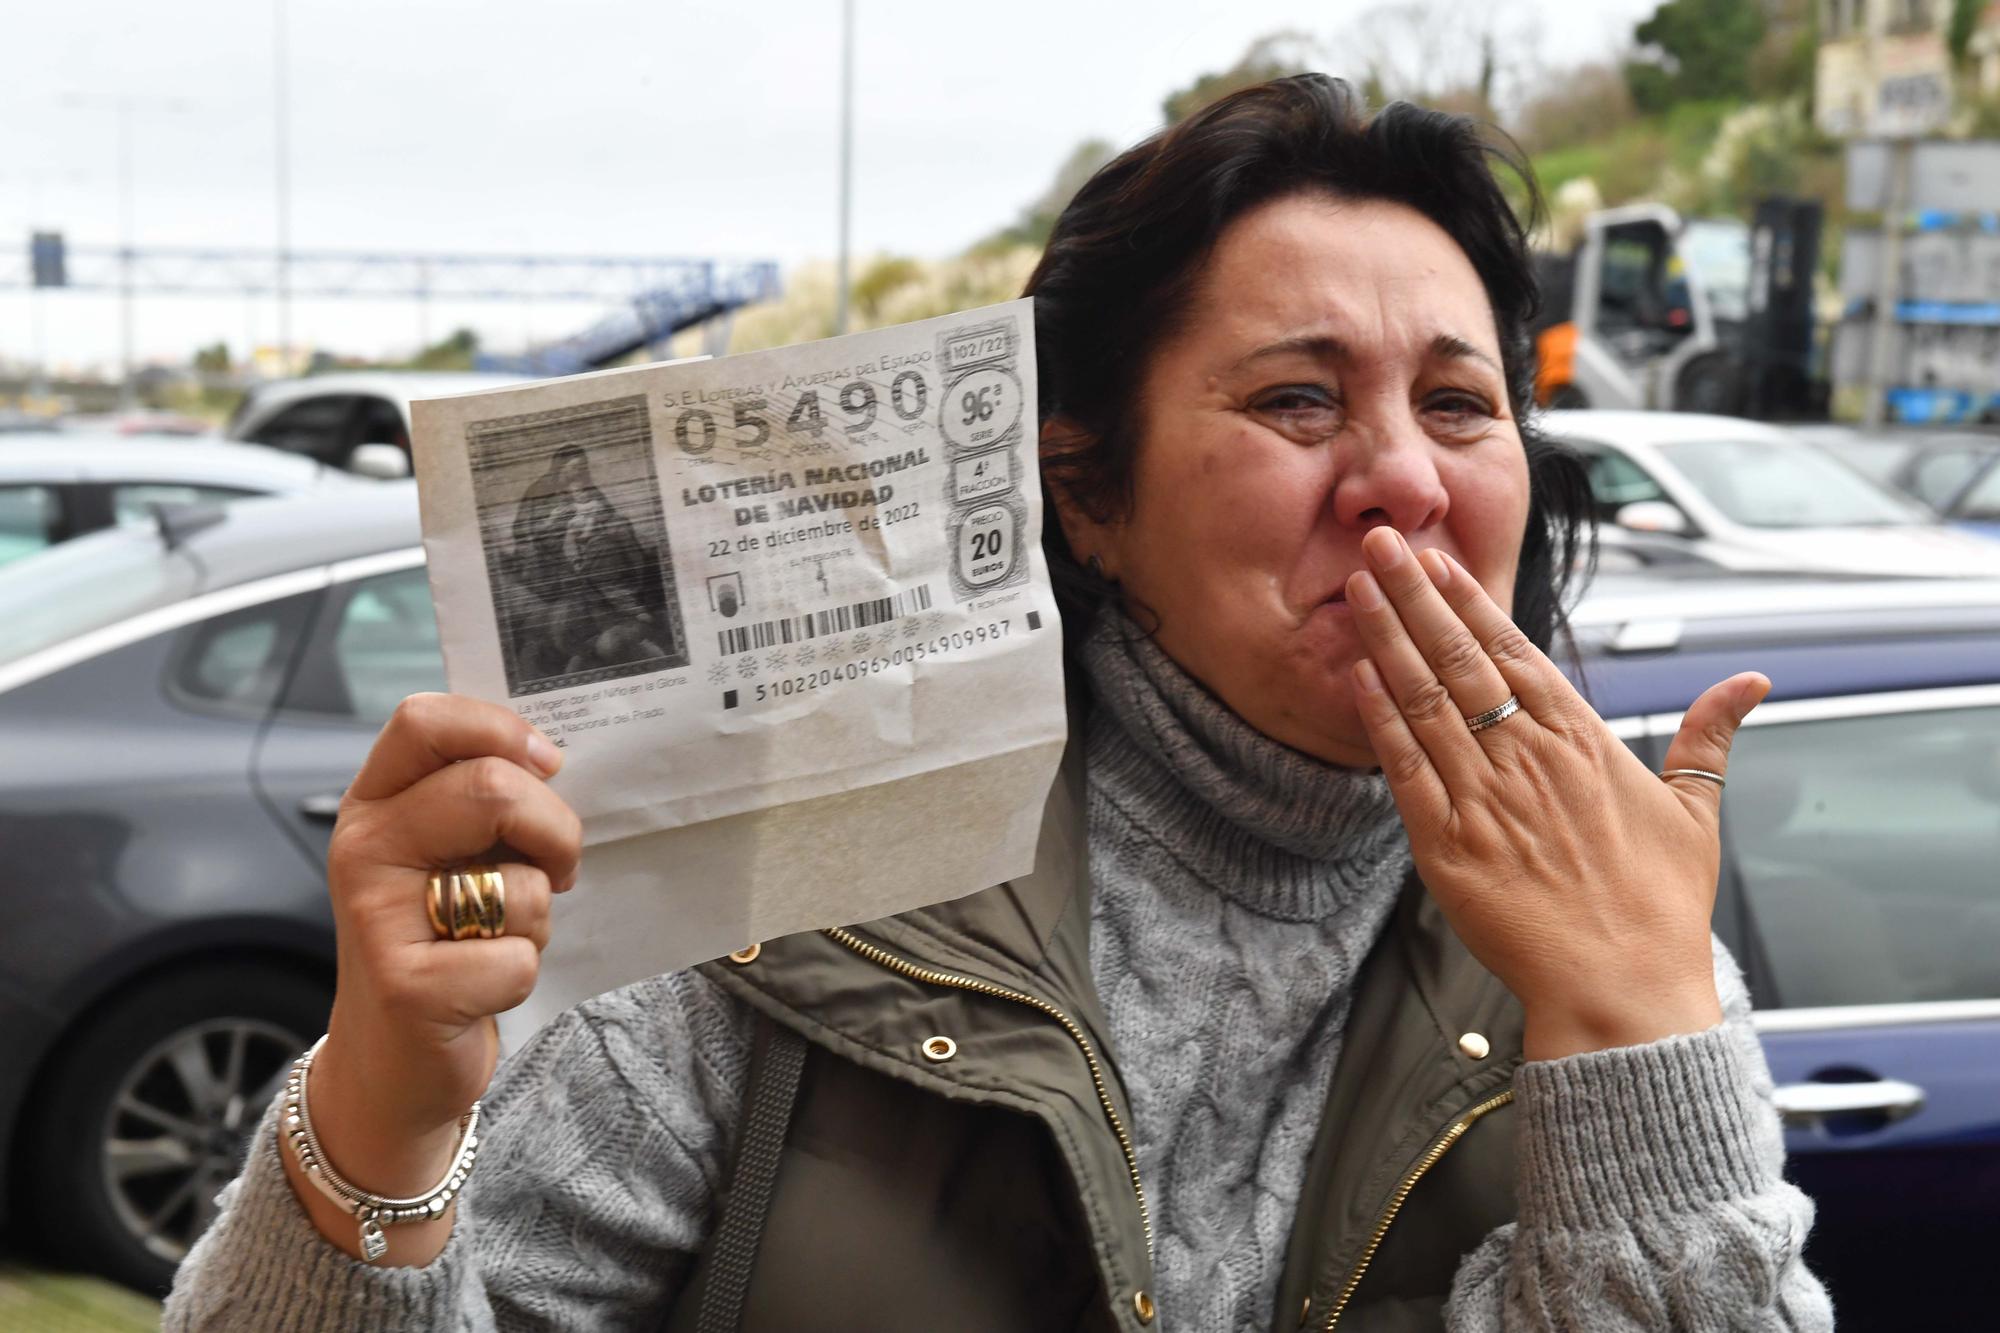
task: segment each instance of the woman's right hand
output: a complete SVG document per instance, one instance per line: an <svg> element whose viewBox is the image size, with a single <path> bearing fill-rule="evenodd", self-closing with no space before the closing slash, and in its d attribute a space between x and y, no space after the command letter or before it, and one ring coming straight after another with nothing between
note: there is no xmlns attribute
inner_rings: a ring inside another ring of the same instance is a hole
<svg viewBox="0 0 2000 1333"><path fill-rule="evenodd" d="M550 896L573 885L580 853L581 822L544 781L562 765L561 751L501 705L433 692L409 697L387 723L342 802L327 860L338 947L337 989L326 1043L315 1061L308 1089L315 1131L328 1160L353 1184L386 1197L416 1194L433 1185L452 1156L459 1120L490 1082L499 1049L493 1016L523 1002L533 988L549 930ZM427 914L428 879L434 871L487 860L498 864L505 882L505 933L496 939L438 940ZM355 1226L308 1186L299 1191L323 1231L352 1252ZM394 1236L429 1227L393 1227L390 1262L424 1262L428 1256L397 1255Z"/></svg>

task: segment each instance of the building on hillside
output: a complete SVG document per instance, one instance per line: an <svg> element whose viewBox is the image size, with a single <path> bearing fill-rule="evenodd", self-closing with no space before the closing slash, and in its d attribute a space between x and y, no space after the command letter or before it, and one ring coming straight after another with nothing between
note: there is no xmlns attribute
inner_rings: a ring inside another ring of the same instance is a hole
<svg viewBox="0 0 2000 1333"><path fill-rule="evenodd" d="M1946 42L1955 0L1818 0L1820 42L1817 53L1815 101L1819 128L1836 137L1913 137L1941 129L1953 109L1953 64ZM2000 95L2000 0L1988 0L1978 18L1967 47L1968 85L1981 96Z"/></svg>

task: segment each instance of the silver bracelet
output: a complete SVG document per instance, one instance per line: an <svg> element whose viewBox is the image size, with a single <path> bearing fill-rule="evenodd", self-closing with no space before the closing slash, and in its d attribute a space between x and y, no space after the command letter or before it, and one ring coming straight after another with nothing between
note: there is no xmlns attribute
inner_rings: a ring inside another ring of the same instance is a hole
<svg viewBox="0 0 2000 1333"><path fill-rule="evenodd" d="M407 1198L385 1198L357 1188L337 1172L322 1150L312 1127L306 1090L311 1064L327 1038L323 1036L294 1063L286 1082L282 1122L283 1133L307 1178L328 1198L358 1220L361 1251L366 1262L374 1263L386 1253L387 1243L382 1227L437 1218L465 1184L477 1155L480 1104L476 1101L460 1122L458 1148L441 1181L425 1193Z"/></svg>

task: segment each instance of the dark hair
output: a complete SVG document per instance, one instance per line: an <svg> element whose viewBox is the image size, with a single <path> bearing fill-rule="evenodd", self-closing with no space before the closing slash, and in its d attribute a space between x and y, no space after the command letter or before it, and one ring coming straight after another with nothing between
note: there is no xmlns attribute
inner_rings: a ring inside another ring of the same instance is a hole
<svg viewBox="0 0 2000 1333"><path fill-rule="evenodd" d="M1080 437L1043 461L1044 546L1072 650L1111 595L1110 585L1078 564L1058 523L1050 492L1052 480L1092 517L1109 518L1130 507L1135 455L1144 424L1135 402L1146 364L1186 314L1202 263L1227 225L1259 204L1308 191L1404 204L1436 222L1463 250L1484 285L1497 326L1510 406L1526 449L1531 499L1511 611L1517 626L1545 650L1565 623L1565 604L1580 555L1587 569L1596 557L1590 493L1583 465L1573 452L1539 434L1530 416L1534 372L1529 331L1539 301L1524 228L1493 174L1495 160L1517 174L1528 192L1530 227L1541 205L1528 167L1510 142L1486 135L1471 119L1395 102L1369 117L1358 95L1342 80L1309 73L1241 90L1126 151L1095 174L1065 207L1025 291L1034 301L1042 421L1063 418Z"/></svg>

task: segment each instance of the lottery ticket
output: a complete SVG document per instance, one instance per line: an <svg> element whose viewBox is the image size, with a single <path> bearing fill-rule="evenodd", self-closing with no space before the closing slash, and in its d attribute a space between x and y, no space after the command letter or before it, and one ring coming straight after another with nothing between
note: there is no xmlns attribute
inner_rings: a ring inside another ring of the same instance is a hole
<svg viewBox="0 0 2000 1333"><path fill-rule="evenodd" d="M566 752L555 787L584 819L586 855L579 891L562 899L530 1022L600 990L798 930L850 923L961 895L1026 872L1065 736L1060 627L1043 557L1031 303L1022 301L784 349L602 372L413 404L414 439L426 551L450 688L507 704Z"/></svg>

